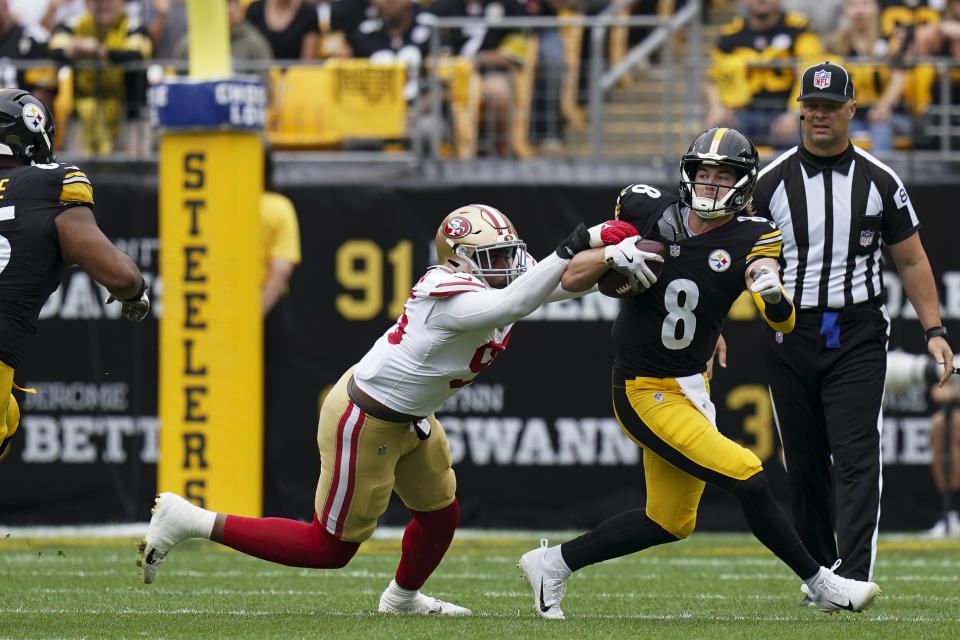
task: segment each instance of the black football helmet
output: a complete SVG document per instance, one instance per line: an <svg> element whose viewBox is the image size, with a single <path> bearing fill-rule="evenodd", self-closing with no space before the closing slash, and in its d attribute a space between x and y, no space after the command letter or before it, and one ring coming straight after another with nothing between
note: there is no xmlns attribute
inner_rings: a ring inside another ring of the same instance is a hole
<svg viewBox="0 0 960 640"><path fill-rule="evenodd" d="M34 164L50 163L54 161L55 126L53 116L41 101L26 91L8 88L0 90L0 155L7 155L22 158Z"/></svg>
<svg viewBox="0 0 960 640"><path fill-rule="evenodd" d="M708 219L742 211L751 201L758 177L759 159L756 149L751 141L737 130L728 128L712 128L697 136L682 159L681 166L680 194L682 202L703 218ZM700 197L695 191L697 173L703 164L730 167L738 178L735 184L721 197Z"/></svg>

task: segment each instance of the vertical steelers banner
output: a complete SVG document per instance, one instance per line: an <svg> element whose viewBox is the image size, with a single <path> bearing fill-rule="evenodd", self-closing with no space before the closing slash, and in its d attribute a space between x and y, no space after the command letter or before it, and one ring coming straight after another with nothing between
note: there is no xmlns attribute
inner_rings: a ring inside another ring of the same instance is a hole
<svg viewBox="0 0 960 640"><path fill-rule="evenodd" d="M203 507L249 516L260 516L262 507L262 325L259 291L263 265L258 208L262 189L262 145L258 131L262 126L267 94L257 78L227 76L230 70L224 1L192 0L188 6L191 78L173 78L148 89L152 120L161 131L159 200L160 266L164 289L160 336L158 491L174 491Z"/></svg>

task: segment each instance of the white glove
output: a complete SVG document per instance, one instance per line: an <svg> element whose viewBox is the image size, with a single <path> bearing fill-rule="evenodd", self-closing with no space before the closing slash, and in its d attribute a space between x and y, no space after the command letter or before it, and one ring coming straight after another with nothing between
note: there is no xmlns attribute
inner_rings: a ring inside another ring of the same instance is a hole
<svg viewBox="0 0 960 640"><path fill-rule="evenodd" d="M776 304L781 300L782 294L782 285L778 274L767 266L763 266L758 269L752 270L749 275L754 279L749 291L757 294L767 303Z"/></svg>
<svg viewBox="0 0 960 640"><path fill-rule="evenodd" d="M663 262L663 258L659 254L642 251L636 248L637 237L627 237L615 245L605 247L605 261L608 267L617 271L626 277L632 289L647 289L657 282L657 275L646 265L646 261Z"/></svg>

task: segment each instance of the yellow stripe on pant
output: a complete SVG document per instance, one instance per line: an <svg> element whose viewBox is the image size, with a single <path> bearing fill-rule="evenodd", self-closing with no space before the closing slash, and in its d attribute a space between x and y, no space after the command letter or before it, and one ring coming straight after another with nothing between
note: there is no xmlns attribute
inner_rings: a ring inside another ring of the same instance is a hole
<svg viewBox="0 0 960 640"><path fill-rule="evenodd" d="M647 495L646 515L666 530L679 538L687 537L695 528L696 512L706 481L728 491L739 481L747 479L762 470L762 464L755 454L721 434L684 394L675 378L638 378L622 381L613 380L613 400L617 419L628 436L644 449L643 461Z"/></svg>

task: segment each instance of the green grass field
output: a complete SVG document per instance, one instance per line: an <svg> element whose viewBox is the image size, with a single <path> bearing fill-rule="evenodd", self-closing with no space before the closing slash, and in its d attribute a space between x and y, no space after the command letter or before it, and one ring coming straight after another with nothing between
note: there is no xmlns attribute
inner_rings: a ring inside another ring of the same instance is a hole
<svg viewBox="0 0 960 640"><path fill-rule="evenodd" d="M536 538L519 533L486 537L461 536L423 592L470 607L476 614L466 619L376 614L379 595L392 577L399 554L399 540L371 540L345 569L331 571L293 569L253 559L210 543L191 541L172 551L154 585L137 582L135 540L23 539L13 536L0 541L0 638L351 638L401 640L416 638L642 638L696 640L861 639L960 639L960 541L929 541L899 537L881 539L875 578L884 590L873 607L863 614L827 614L800 607L799 580L749 536L736 534L696 534L689 540L584 569L569 580L564 621L541 620L532 611L532 598L515 565L519 555L537 544Z"/></svg>

